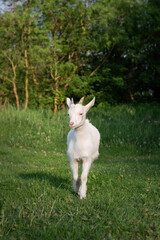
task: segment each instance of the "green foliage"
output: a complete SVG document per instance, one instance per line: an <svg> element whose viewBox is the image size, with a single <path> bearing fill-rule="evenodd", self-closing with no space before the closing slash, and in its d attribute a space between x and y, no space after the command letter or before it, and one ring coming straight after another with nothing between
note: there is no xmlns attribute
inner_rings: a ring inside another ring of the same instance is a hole
<svg viewBox="0 0 160 240"><path fill-rule="evenodd" d="M0 109L0 204L0 238L5 239L70 239L152 239L158 240L160 236L159 205L160 192L159 146L160 110L159 105L149 104L133 106L129 105L124 105L113 107L101 105L88 113L88 117L99 130L101 134L100 156L93 164L88 179L88 190L86 200L81 200L72 190L72 175L66 153L66 137L69 130L67 111L62 111L53 116L52 110L23 110L17 111L12 107Z"/></svg>
<svg viewBox="0 0 160 240"><path fill-rule="evenodd" d="M159 86L159 71L160 59L158 50L159 48L159 35L160 31L159 27L160 15L158 1L137 1L129 0L125 1L121 0L80 1L61 1L49 0L46 2L37 0L31 1L28 0L20 4L14 1L9 2L11 7L4 10L0 15L1 24L0 29L0 75L1 95L4 103L4 98L7 97L11 103L15 103L15 98L12 84L13 74L13 62L16 69L16 86L20 101L24 104L26 95L25 82L26 73L28 70L29 82L29 106L36 107L49 107L62 109L66 96L71 96L77 99L83 95L93 96L97 96L98 105L101 101L111 104L134 101L139 102L158 100ZM27 53L28 67L26 67L25 50Z"/></svg>

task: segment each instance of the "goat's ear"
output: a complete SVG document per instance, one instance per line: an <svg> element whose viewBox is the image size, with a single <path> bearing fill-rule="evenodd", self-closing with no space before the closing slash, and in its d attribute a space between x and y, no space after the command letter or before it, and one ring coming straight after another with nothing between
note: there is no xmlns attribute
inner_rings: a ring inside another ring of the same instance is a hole
<svg viewBox="0 0 160 240"><path fill-rule="evenodd" d="M82 97L79 102L79 104L82 104L84 99L84 97Z"/></svg>
<svg viewBox="0 0 160 240"><path fill-rule="evenodd" d="M87 113L90 108L94 105L95 101L95 97L85 106L84 107L85 112Z"/></svg>
<svg viewBox="0 0 160 240"><path fill-rule="evenodd" d="M66 101L69 108L71 104L75 104L74 103L73 97L70 101L70 98L67 98L67 101Z"/></svg>
<svg viewBox="0 0 160 240"><path fill-rule="evenodd" d="M67 102L66 100L68 107L70 107L71 103L71 102L70 98L67 98Z"/></svg>

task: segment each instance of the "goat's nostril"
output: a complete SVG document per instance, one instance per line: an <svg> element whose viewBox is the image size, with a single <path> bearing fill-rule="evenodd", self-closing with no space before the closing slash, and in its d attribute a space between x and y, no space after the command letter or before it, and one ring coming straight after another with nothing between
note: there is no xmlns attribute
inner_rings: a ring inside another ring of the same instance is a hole
<svg viewBox="0 0 160 240"><path fill-rule="evenodd" d="M73 126L74 124L74 122L70 122L70 126Z"/></svg>

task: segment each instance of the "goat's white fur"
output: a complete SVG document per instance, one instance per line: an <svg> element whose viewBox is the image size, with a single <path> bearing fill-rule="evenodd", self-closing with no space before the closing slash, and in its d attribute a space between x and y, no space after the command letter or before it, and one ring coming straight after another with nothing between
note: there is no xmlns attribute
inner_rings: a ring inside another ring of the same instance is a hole
<svg viewBox="0 0 160 240"><path fill-rule="evenodd" d="M86 119L86 114L90 108L94 105L95 101L95 98L85 106L81 106L84 98L81 98L78 104L74 104L68 97L67 100L67 104L69 108L68 114L70 119L70 127L72 128L69 132L67 138L67 144L68 148L67 151L67 155L68 155L73 176L73 187L74 191L78 193L80 195L80 199L82 199L86 197L87 185L87 179L91 164L99 155L100 132ZM82 161L83 167L82 165L81 183L80 185L80 180L78 176L78 165L79 161Z"/></svg>

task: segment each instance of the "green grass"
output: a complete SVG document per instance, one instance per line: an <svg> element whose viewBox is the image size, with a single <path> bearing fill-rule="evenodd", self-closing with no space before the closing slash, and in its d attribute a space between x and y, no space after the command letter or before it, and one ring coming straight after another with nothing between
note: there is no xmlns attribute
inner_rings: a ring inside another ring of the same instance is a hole
<svg viewBox="0 0 160 240"><path fill-rule="evenodd" d="M124 105L115 107L109 107L105 109L94 109L88 113L88 117L99 130L101 135L100 157L92 165L88 180L87 199L81 200L72 190L72 175L66 153L66 137L69 130L66 111L59 112L55 117L51 111L41 110L16 111L13 107L0 109L0 239L7 240L17 240L36 239L40 240L51 239L95 239L99 240L128 239L136 240L147 239L160 239L160 156L159 152L160 140L160 110L159 105L145 105L131 106Z"/></svg>

